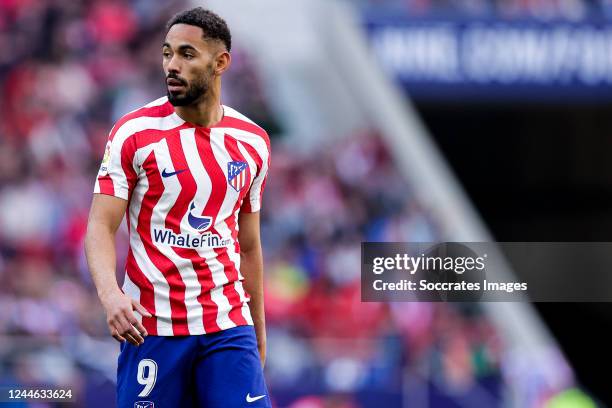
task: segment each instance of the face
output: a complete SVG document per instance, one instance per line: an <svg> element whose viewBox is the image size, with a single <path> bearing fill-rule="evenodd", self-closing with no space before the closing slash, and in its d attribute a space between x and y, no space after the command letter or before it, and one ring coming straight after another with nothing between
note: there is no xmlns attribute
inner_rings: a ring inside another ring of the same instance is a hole
<svg viewBox="0 0 612 408"><path fill-rule="evenodd" d="M163 60L163 67L166 78L167 92L169 100L174 106L186 106L195 104L204 99L212 87L214 79L225 70L224 61L229 58L229 54L225 52L224 47L216 41L204 40L201 27L184 24L176 24L169 29L162 48Z"/></svg>

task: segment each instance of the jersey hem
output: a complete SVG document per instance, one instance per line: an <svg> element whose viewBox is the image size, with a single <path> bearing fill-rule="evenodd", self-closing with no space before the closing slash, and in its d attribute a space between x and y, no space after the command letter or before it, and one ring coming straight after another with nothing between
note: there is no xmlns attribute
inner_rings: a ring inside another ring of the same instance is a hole
<svg viewBox="0 0 612 408"><path fill-rule="evenodd" d="M211 331L199 330L188 332L183 333L161 334L159 333L154 335L150 334L146 337L152 336L163 337L175 337L192 336L210 334L218 333L227 330L237 327L244 326L254 326L254 324L247 322L243 324L236 324L232 322L233 326L224 328L217 330Z"/></svg>
<svg viewBox="0 0 612 408"><path fill-rule="evenodd" d="M99 194L106 195L122 199L129 202L127 193L126 192L125 196L120 194L106 192L100 191L94 191L93 194Z"/></svg>

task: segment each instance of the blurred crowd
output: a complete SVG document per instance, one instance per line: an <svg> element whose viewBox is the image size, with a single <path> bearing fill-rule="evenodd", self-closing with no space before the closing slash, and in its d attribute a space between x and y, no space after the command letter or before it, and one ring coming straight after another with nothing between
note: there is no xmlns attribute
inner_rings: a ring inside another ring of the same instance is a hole
<svg viewBox="0 0 612 408"><path fill-rule="evenodd" d="M104 316L86 267L82 247L95 176L110 127L120 115L164 94L160 50L164 23L173 12L187 7L183 0L109 0L75 1L43 0L0 0L0 79L2 120L0 124L0 385L39 385L68 386L75 390L80 407L112 407L118 346L108 335ZM247 52L233 51L233 66L225 81L224 103L233 106L267 128L273 136L273 164L265 194L262 224L266 269L266 303L269 338L267 376L276 405L297 408L383 406L398 406L407 393L424 393L433 406L452 406L457 399L481 406L498 406L503 392L502 363L504 343L479 306L426 303L361 303L360 298L360 242L365 241L435 241L444 237L444 230L421 204L394 166L379 136L368 130L315 154L297 156L275 135L279 127L267 107L264 89ZM118 276L120 280L128 242L124 227L118 236Z"/></svg>
<svg viewBox="0 0 612 408"><path fill-rule="evenodd" d="M403 241L430 242L439 240L443 233L426 208L422 208L396 169L380 138L369 132L362 132L313 156L296 157L295 153L280 146L274 149L273 166L265 198L263 232L266 261L266 315L271 335L267 372L277 398L286 404L290 393L325 390L337 407L384 406L401 406L410 385L438 396L438 405L455 393L473 402L478 401L488 406L498 406L501 392L500 361L503 345L494 328L478 306L470 305L459 307L441 303L365 303L360 300L361 241ZM310 395L292 407L325 407L323 403Z"/></svg>

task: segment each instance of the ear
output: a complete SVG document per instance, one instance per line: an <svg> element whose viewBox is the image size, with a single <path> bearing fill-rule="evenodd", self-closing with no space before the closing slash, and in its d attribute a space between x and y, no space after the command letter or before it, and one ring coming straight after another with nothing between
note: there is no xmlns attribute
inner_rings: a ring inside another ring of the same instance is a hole
<svg viewBox="0 0 612 408"><path fill-rule="evenodd" d="M229 52L225 51L222 51L216 56L215 61L215 70L214 70L216 75L221 75L226 71L228 70L231 64L231 56Z"/></svg>

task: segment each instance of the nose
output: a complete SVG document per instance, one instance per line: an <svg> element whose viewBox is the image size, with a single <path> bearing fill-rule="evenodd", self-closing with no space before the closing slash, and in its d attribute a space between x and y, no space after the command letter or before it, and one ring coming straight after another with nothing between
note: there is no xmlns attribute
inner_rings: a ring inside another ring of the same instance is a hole
<svg viewBox="0 0 612 408"><path fill-rule="evenodd" d="M175 73L180 73L180 62L178 57L177 59L175 54L168 61L166 67L168 73L172 72Z"/></svg>

